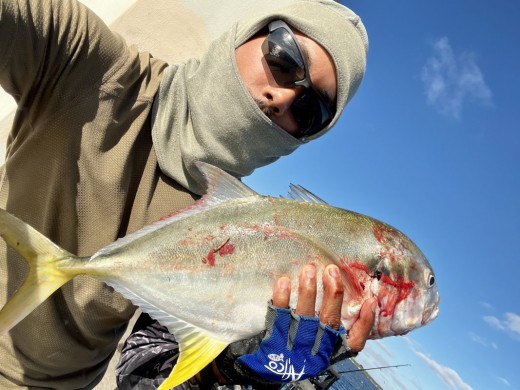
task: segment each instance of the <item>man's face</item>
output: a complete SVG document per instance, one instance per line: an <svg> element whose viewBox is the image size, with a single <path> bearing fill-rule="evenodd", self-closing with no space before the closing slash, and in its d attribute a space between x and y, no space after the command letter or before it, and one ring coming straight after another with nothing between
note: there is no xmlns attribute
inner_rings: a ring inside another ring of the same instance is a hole
<svg viewBox="0 0 520 390"><path fill-rule="evenodd" d="M262 44L266 38L266 34L255 36L236 49L236 59L239 72L250 93L262 111L275 123L289 133L297 137L299 133L298 125L291 110L291 106L294 101L303 91L304 87L283 87L277 84L264 57L262 50ZM293 30L308 64L311 81L313 86L328 103L330 107L334 107L336 99L337 87L334 63L327 51L315 41L297 31Z"/></svg>

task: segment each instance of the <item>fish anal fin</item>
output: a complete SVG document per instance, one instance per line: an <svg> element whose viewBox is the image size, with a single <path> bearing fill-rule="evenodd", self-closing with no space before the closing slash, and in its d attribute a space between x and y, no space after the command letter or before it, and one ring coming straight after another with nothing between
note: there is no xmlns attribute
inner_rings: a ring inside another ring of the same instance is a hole
<svg viewBox="0 0 520 390"><path fill-rule="evenodd" d="M160 386L158 390L168 390L186 381L194 376L210 363L227 347L228 343L217 340L206 334L194 330L182 336L180 340L180 354L179 359L169 376Z"/></svg>

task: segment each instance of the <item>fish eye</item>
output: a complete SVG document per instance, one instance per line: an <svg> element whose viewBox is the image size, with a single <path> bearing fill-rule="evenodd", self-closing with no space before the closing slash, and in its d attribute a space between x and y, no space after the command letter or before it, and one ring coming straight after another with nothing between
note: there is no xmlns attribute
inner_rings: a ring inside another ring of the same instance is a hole
<svg viewBox="0 0 520 390"><path fill-rule="evenodd" d="M435 283L435 276L433 274L429 274L428 279L428 287L432 287Z"/></svg>
<svg viewBox="0 0 520 390"><path fill-rule="evenodd" d="M375 274L376 277L378 281L380 281L382 276L382 272L379 270L377 270Z"/></svg>

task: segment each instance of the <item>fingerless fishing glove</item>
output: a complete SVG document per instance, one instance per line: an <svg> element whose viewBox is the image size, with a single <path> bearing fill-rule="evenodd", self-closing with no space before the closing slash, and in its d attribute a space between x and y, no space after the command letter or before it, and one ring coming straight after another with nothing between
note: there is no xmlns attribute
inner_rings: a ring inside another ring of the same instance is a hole
<svg viewBox="0 0 520 390"><path fill-rule="evenodd" d="M277 308L270 304L266 318L266 334L260 342L252 343L258 345L255 352L250 352L238 358L234 366L236 370L254 382L283 383L302 380L318 375L330 365L330 360L337 343L341 344L346 330L342 327L337 331L321 323L317 317L309 317L296 315L289 309Z"/></svg>

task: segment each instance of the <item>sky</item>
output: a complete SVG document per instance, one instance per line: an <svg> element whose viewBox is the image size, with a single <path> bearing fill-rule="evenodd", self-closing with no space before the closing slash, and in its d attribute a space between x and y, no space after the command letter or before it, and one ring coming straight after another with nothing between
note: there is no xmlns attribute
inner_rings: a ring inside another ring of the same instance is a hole
<svg viewBox="0 0 520 390"><path fill-rule="evenodd" d="M367 69L363 83L337 126L323 137L269 167L260 169L245 181L261 194L285 195L287 183L301 184L332 205L356 211L387 222L407 234L424 252L434 269L441 297L439 317L429 325L404 336L369 342L357 359L367 368L403 364L411 366L370 371L371 375L386 389L520 389L520 253L518 249L520 229L520 116L518 92L520 88L520 3L512 0L501 0L491 3L482 0L424 1L351 0L342 2L361 16L369 34L370 44Z"/></svg>
<svg viewBox="0 0 520 390"><path fill-rule="evenodd" d="M338 124L331 132L272 165L258 170L244 181L259 193L266 195L286 195L289 183L301 184L332 205L362 213L389 223L407 234L424 252L434 269L441 296L440 315L434 322L405 336L369 342L357 359L367 368L403 364L409 366L369 371L385 389L520 389L519 355L520 351L520 253L518 249L520 228L520 116L518 91L520 87L520 3L514 0L484 1L480 0L426 1L351 0L343 2L361 16L369 33L370 45L367 69L363 83ZM132 1L125 1L122 9L107 8L106 2L91 0L86 2L109 20ZM0 96L0 121L11 109Z"/></svg>

